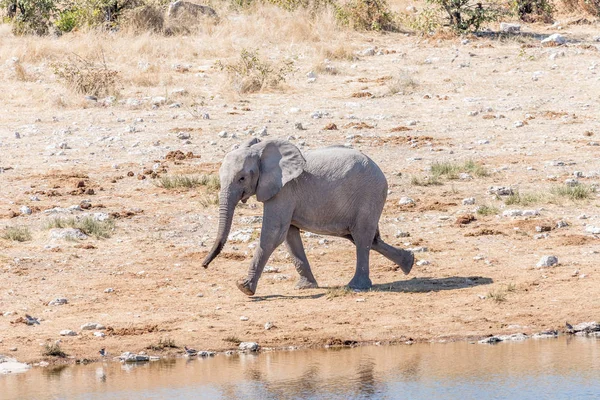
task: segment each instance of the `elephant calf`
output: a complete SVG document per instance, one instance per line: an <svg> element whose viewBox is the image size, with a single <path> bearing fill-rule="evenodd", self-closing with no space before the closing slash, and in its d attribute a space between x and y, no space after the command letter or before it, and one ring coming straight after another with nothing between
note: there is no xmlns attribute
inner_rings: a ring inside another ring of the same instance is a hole
<svg viewBox="0 0 600 400"><path fill-rule="evenodd" d="M296 288L317 288L317 283L311 271L301 240L300 229L320 234L342 237L355 243L357 256L356 271L348 287L355 289L369 289L372 285L369 275L369 251L373 249L400 266L405 275L409 273L415 259L411 252L388 245L381 239L378 224L385 202L388 188L386 178L378 166L369 158L359 151L338 146L328 147L307 152L303 155L296 146L285 140L265 140L252 139L226 155L219 172L221 184L218 231L216 241L201 265L206 268L221 251L227 239L231 227L235 206L240 200L245 203L251 196L256 195L257 200L264 203L263 220L259 244L255 251L246 279L237 282L238 288L247 295L254 295L263 269L273 251L284 241L300 277Z"/></svg>

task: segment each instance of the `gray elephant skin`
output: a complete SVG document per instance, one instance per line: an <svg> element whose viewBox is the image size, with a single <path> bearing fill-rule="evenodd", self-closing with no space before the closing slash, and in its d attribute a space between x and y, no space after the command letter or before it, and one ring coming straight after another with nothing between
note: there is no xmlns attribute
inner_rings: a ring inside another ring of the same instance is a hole
<svg viewBox="0 0 600 400"><path fill-rule="evenodd" d="M253 195L264 204L261 235L246 277L237 283L238 289L250 296L254 295L262 272L271 254L281 243L285 243L300 278L295 288L301 289L318 287L305 253L299 230L345 238L353 242L356 247L356 271L348 286L353 289L364 290L371 288L372 283L369 277L369 255L371 248L398 265L406 275L413 267L414 257L412 252L391 246L381 239L378 224L386 199L388 187L386 178L380 168L367 156L356 150L340 146L334 146L313 150L302 154L298 148L286 140L264 140L252 139L226 155L219 172L221 184L218 231L215 243L201 265L206 268L221 251L226 242L232 223L235 207L239 201L245 202Z"/></svg>

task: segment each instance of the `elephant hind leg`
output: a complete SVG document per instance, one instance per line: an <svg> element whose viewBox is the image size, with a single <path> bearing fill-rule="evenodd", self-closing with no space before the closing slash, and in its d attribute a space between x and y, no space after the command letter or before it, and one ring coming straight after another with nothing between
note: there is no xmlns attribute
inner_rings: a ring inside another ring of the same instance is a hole
<svg viewBox="0 0 600 400"><path fill-rule="evenodd" d="M296 285L296 289L318 288L318 285L312 273L308 260L306 256L301 238L299 229L294 226L290 226L285 240L285 244L291 257L295 267L300 276L300 278Z"/></svg>
<svg viewBox="0 0 600 400"><path fill-rule="evenodd" d="M386 243L382 240L378 230L372 243L372 249L383 255L385 257L392 261L400 267L404 274L409 274L413 266L414 260L414 254L410 251L404 250L390 245Z"/></svg>

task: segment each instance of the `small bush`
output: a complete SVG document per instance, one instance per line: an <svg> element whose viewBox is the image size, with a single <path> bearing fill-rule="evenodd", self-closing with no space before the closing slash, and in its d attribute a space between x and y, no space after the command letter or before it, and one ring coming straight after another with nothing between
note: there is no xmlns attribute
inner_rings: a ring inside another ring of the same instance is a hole
<svg viewBox="0 0 600 400"><path fill-rule="evenodd" d="M409 93L411 92L420 85L415 81L413 77L405 73L399 76L398 78L394 79L387 83L388 93L390 95L394 95L398 93Z"/></svg>
<svg viewBox="0 0 600 400"><path fill-rule="evenodd" d="M89 95L99 96L115 94L117 90L116 86L118 81L118 71L109 69L102 53L102 60L99 64L85 59L74 54L67 62L53 64L54 73L65 82L68 87L78 93Z"/></svg>
<svg viewBox="0 0 600 400"><path fill-rule="evenodd" d="M538 203L543 200L543 195L536 193L530 193L522 194L517 192L508 196L503 202L507 205L521 205L525 206L533 204Z"/></svg>
<svg viewBox="0 0 600 400"><path fill-rule="evenodd" d="M147 32L159 33L163 31L165 22L164 15L164 11L158 6L150 4L148 4L129 10L125 13L124 13L122 25L136 32L142 33Z"/></svg>
<svg viewBox="0 0 600 400"><path fill-rule="evenodd" d="M331 300L338 297L344 297L353 293L353 292L350 288L346 286L341 286L343 287L337 287L328 289L326 293L326 299Z"/></svg>
<svg viewBox="0 0 600 400"><path fill-rule="evenodd" d="M54 0L19 0L16 2L4 0L0 2L1 6L6 6L12 3L16 5L19 11L12 20L12 30L15 35L45 35L49 33L50 27L50 20L57 14L57 7Z"/></svg>
<svg viewBox="0 0 600 400"><path fill-rule="evenodd" d="M146 347L146 349L156 351L161 351L168 348L178 348L180 347L176 345L174 340L169 338L160 338L157 344L152 344Z"/></svg>
<svg viewBox="0 0 600 400"><path fill-rule="evenodd" d="M62 32L70 32L74 29L79 26L79 12L75 9L68 9L61 11L54 25Z"/></svg>
<svg viewBox="0 0 600 400"><path fill-rule="evenodd" d="M208 207L212 205L218 205L219 203L219 196L216 194L208 194L203 196L203 197L199 199L199 203L204 207Z"/></svg>
<svg viewBox="0 0 600 400"><path fill-rule="evenodd" d="M511 0L510 7L512 12L519 17L519 19L525 22L541 22L548 23L552 22L552 16L555 8L549 0Z"/></svg>
<svg viewBox="0 0 600 400"><path fill-rule="evenodd" d="M32 237L31 233L28 227L20 226L14 227L6 227L3 232L1 236L3 239L21 242L29 241Z"/></svg>
<svg viewBox="0 0 600 400"><path fill-rule="evenodd" d="M563 185L555 187L551 189L551 193L556 196L559 197L567 198L574 201L588 199L592 194L595 190L591 187L587 185L582 184L578 184L574 186Z"/></svg>
<svg viewBox="0 0 600 400"><path fill-rule="evenodd" d="M497 21L505 12L499 7L493 4L484 4L480 2L475 3L471 0L426 0L428 4L433 4L440 12L446 15L447 25L454 31L459 33L474 32L478 31L484 23Z"/></svg>
<svg viewBox="0 0 600 400"><path fill-rule="evenodd" d="M493 206L484 205L477 207L477 214L484 216L495 215L499 214L499 209Z"/></svg>
<svg viewBox="0 0 600 400"><path fill-rule="evenodd" d="M43 356L48 356L64 358L68 355L63 351L58 343L53 343L55 344L46 344L42 353Z"/></svg>
<svg viewBox="0 0 600 400"><path fill-rule="evenodd" d="M293 61L285 61L279 66L275 66L268 62L260 59L258 50L251 51L243 49L240 54L240 58L235 62L228 64L223 64L220 60L214 65L228 74L233 84L236 91L240 93L253 93L271 87L276 87L286 80L288 74L292 72Z"/></svg>
<svg viewBox="0 0 600 400"><path fill-rule="evenodd" d="M432 174L439 177L444 176L450 179L458 179L460 173L470 173L478 177L482 177L489 176L489 172L482 166L472 160L468 160L462 164L460 164L449 162L436 162L432 164L431 169Z"/></svg>
<svg viewBox="0 0 600 400"><path fill-rule="evenodd" d="M59 228L74 228L79 229L88 236L93 236L98 239L101 238L110 238L115 228L114 220L110 219L102 221L98 221L91 216L87 216L82 218L65 218L57 217L50 220L46 225L46 229Z"/></svg>
<svg viewBox="0 0 600 400"><path fill-rule="evenodd" d="M442 25L439 9L435 9L430 7L427 7L415 14L403 14L400 18L402 23L409 28L419 33L426 35L432 34L438 30Z"/></svg>
<svg viewBox="0 0 600 400"><path fill-rule="evenodd" d="M194 188L200 186L204 186L211 190L216 191L220 190L220 181L218 176L210 174L209 175L189 176L180 175L170 176L163 176L158 179L157 186L167 189L190 188Z"/></svg>
<svg viewBox="0 0 600 400"><path fill-rule="evenodd" d="M242 342L240 339L235 336L229 336L223 339L223 341L230 343L231 343L237 346L238 345Z"/></svg>
<svg viewBox="0 0 600 400"><path fill-rule="evenodd" d="M496 303L500 303L506 301L507 294L505 289L497 289L496 290L490 291L487 296L490 299L496 302Z"/></svg>
<svg viewBox="0 0 600 400"><path fill-rule="evenodd" d="M344 26L348 26L355 30L390 31L398 31L397 17L390 9L386 0L349 0L346 3L336 6L336 18L339 23Z"/></svg>

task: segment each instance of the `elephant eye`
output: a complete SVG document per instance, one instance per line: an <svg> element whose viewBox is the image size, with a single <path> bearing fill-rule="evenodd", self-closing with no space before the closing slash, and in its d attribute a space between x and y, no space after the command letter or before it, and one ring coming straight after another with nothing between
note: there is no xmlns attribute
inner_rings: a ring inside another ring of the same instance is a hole
<svg viewBox="0 0 600 400"><path fill-rule="evenodd" d="M245 178L243 175L242 177L240 177L239 181L242 182L246 179Z"/></svg>

